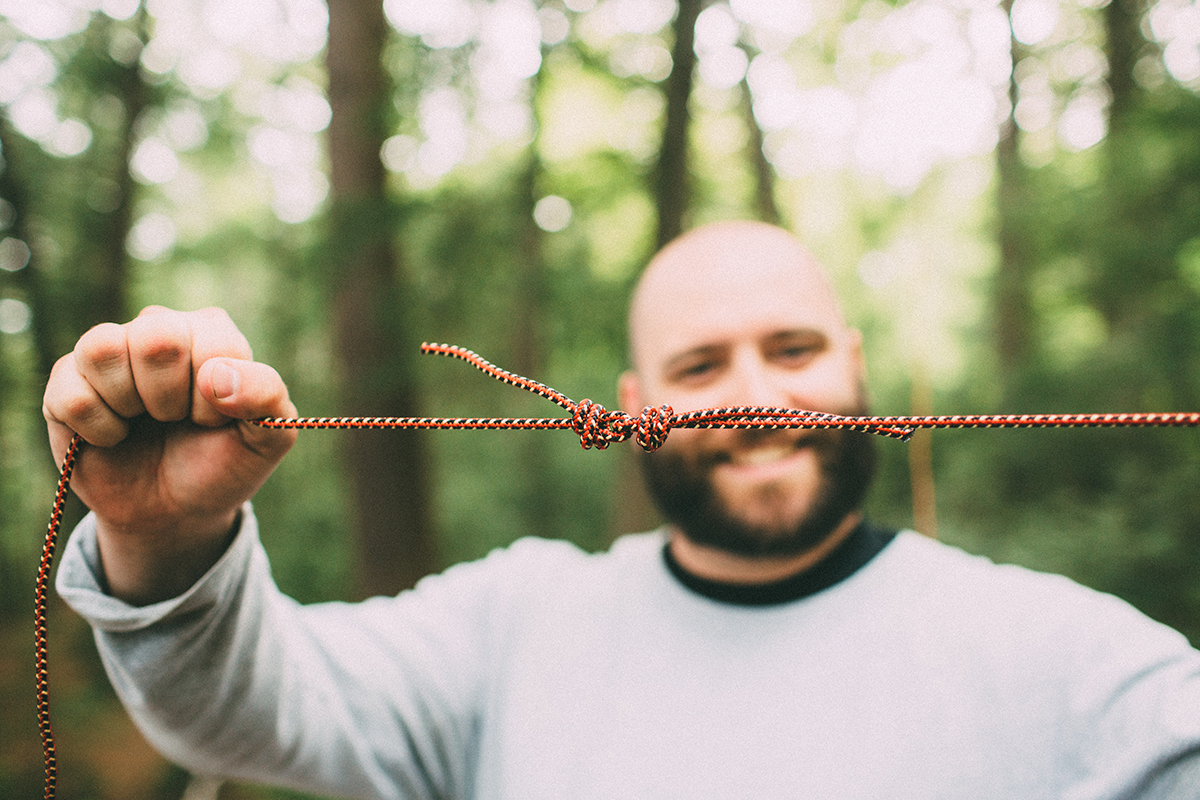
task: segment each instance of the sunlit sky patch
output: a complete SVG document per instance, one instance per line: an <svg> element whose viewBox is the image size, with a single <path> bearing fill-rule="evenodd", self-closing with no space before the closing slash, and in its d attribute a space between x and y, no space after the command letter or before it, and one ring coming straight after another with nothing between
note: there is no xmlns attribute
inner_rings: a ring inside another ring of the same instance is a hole
<svg viewBox="0 0 1200 800"><path fill-rule="evenodd" d="M547 195L539 200L535 205L533 212L535 223L542 229L548 232L557 232L565 229L572 219L573 211L571 203L566 199L556 195Z"/></svg>
<svg viewBox="0 0 1200 800"><path fill-rule="evenodd" d="M1194 83L1200 80L1200 3L1196 0L1161 0L1155 3L1148 16L1150 29L1157 41L1164 45L1163 59L1166 69L1175 79L1185 83Z"/></svg>

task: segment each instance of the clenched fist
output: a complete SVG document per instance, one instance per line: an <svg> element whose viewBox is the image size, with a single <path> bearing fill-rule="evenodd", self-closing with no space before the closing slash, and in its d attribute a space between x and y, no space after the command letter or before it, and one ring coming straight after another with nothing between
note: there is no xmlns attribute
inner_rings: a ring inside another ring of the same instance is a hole
<svg viewBox="0 0 1200 800"><path fill-rule="evenodd" d="M73 351L55 363L45 392L43 408L55 457L61 459L74 432L91 445L82 449L72 488L97 517L97 533L108 591L121 599L140 604L165 599L185 590L221 556L235 527L240 506L256 492L294 442L296 431L264 429L244 421L269 416L295 416L284 382L272 367L253 361L249 343L222 309L209 309L185 313L152 306L126 325L104 323L83 334Z"/></svg>

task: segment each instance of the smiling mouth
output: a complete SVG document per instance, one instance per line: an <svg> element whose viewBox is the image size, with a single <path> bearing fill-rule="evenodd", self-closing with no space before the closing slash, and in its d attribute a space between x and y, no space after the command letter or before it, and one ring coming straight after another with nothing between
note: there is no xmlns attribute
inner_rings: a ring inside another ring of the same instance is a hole
<svg viewBox="0 0 1200 800"><path fill-rule="evenodd" d="M757 467L781 462L814 445L816 438L808 435L784 440L776 439L762 442L724 452L718 462L737 467Z"/></svg>
<svg viewBox="0 0 1200 800"><path fill-rule="evenodd" d="M737 466L755 466L768 464L780 461L796 453L798 448L792 445L776 445L774 446L756 448L731 454L730 463Z"/></svg>

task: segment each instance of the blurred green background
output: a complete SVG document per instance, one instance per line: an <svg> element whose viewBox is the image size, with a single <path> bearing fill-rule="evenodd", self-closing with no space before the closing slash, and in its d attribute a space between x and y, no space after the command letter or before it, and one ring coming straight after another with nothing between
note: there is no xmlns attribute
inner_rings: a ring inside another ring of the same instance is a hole
<svg viewBox="0 0 1200 800"><path fill-rule="evenodd" d="M774 220L797 232L829 266L866 341L875 411L885 414L1200 411L1200 8L1194 0L866 0L328 0L0 0L0 797L36 797L43 774L34 709L32 605L35 570L56 476L39 410L48 368L94 323L127 320L146 304L226 307L263 359L280 369L303 415L556 415L558 409L449 360L414 357L420 340L456 343L567 393L615 407L627 292L655 246L693 224L730 217ZM530 534L566 537L590 549L653 523L626 447L584 453L568 432L306 433L255 502L279 584L305 602L397 591L424 573ZM1200 433L1189 429L923 432L912 444L883 441L884 471L869 504L878 521L920 530L993 558L1060 572L1121 596L1200 642ZM198 782L151 752L112 697L84 625L56 601L51 608L51 682L60 757L59 798L291 798L256 786Z"/></svg>

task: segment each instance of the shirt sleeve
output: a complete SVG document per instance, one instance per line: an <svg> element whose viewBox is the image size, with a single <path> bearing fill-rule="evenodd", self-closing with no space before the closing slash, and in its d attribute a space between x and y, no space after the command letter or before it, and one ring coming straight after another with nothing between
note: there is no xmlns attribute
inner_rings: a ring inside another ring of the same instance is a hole
<svg viewBox="0 0 1200 800"><path fill-rule="evenodd" d="M176 598L144 607L133 607L103 593L94 521L89 515L68 540L57 577L59 595L93 626L99 652L116 692L143 733L166 756L196 773L274 784L303 791L357 798L432 798L469 795L479 710L491 644L484 621L488 614L491 573L482 562L453 568L396 597L303 606L277 591L252 511L247 503L239 532L222 558L194 586Z"/></svg>
<svg viewBox="0 0 1200 800"><path fill-rule="evenodd" d="M1095 634L1078 634L1065 626L1059 630L1060 639L1074 646L1074 674L1062 682L1068 688L1065 699L1074 724L1081 779L1072 786L1071 797L1152 800L1189 800L1200 797L1200 655L1179 632L1148 618L1127 603L1109 595L1092 594L1089 613L1077 615L1077 620L1091 622Z"/></svg>

